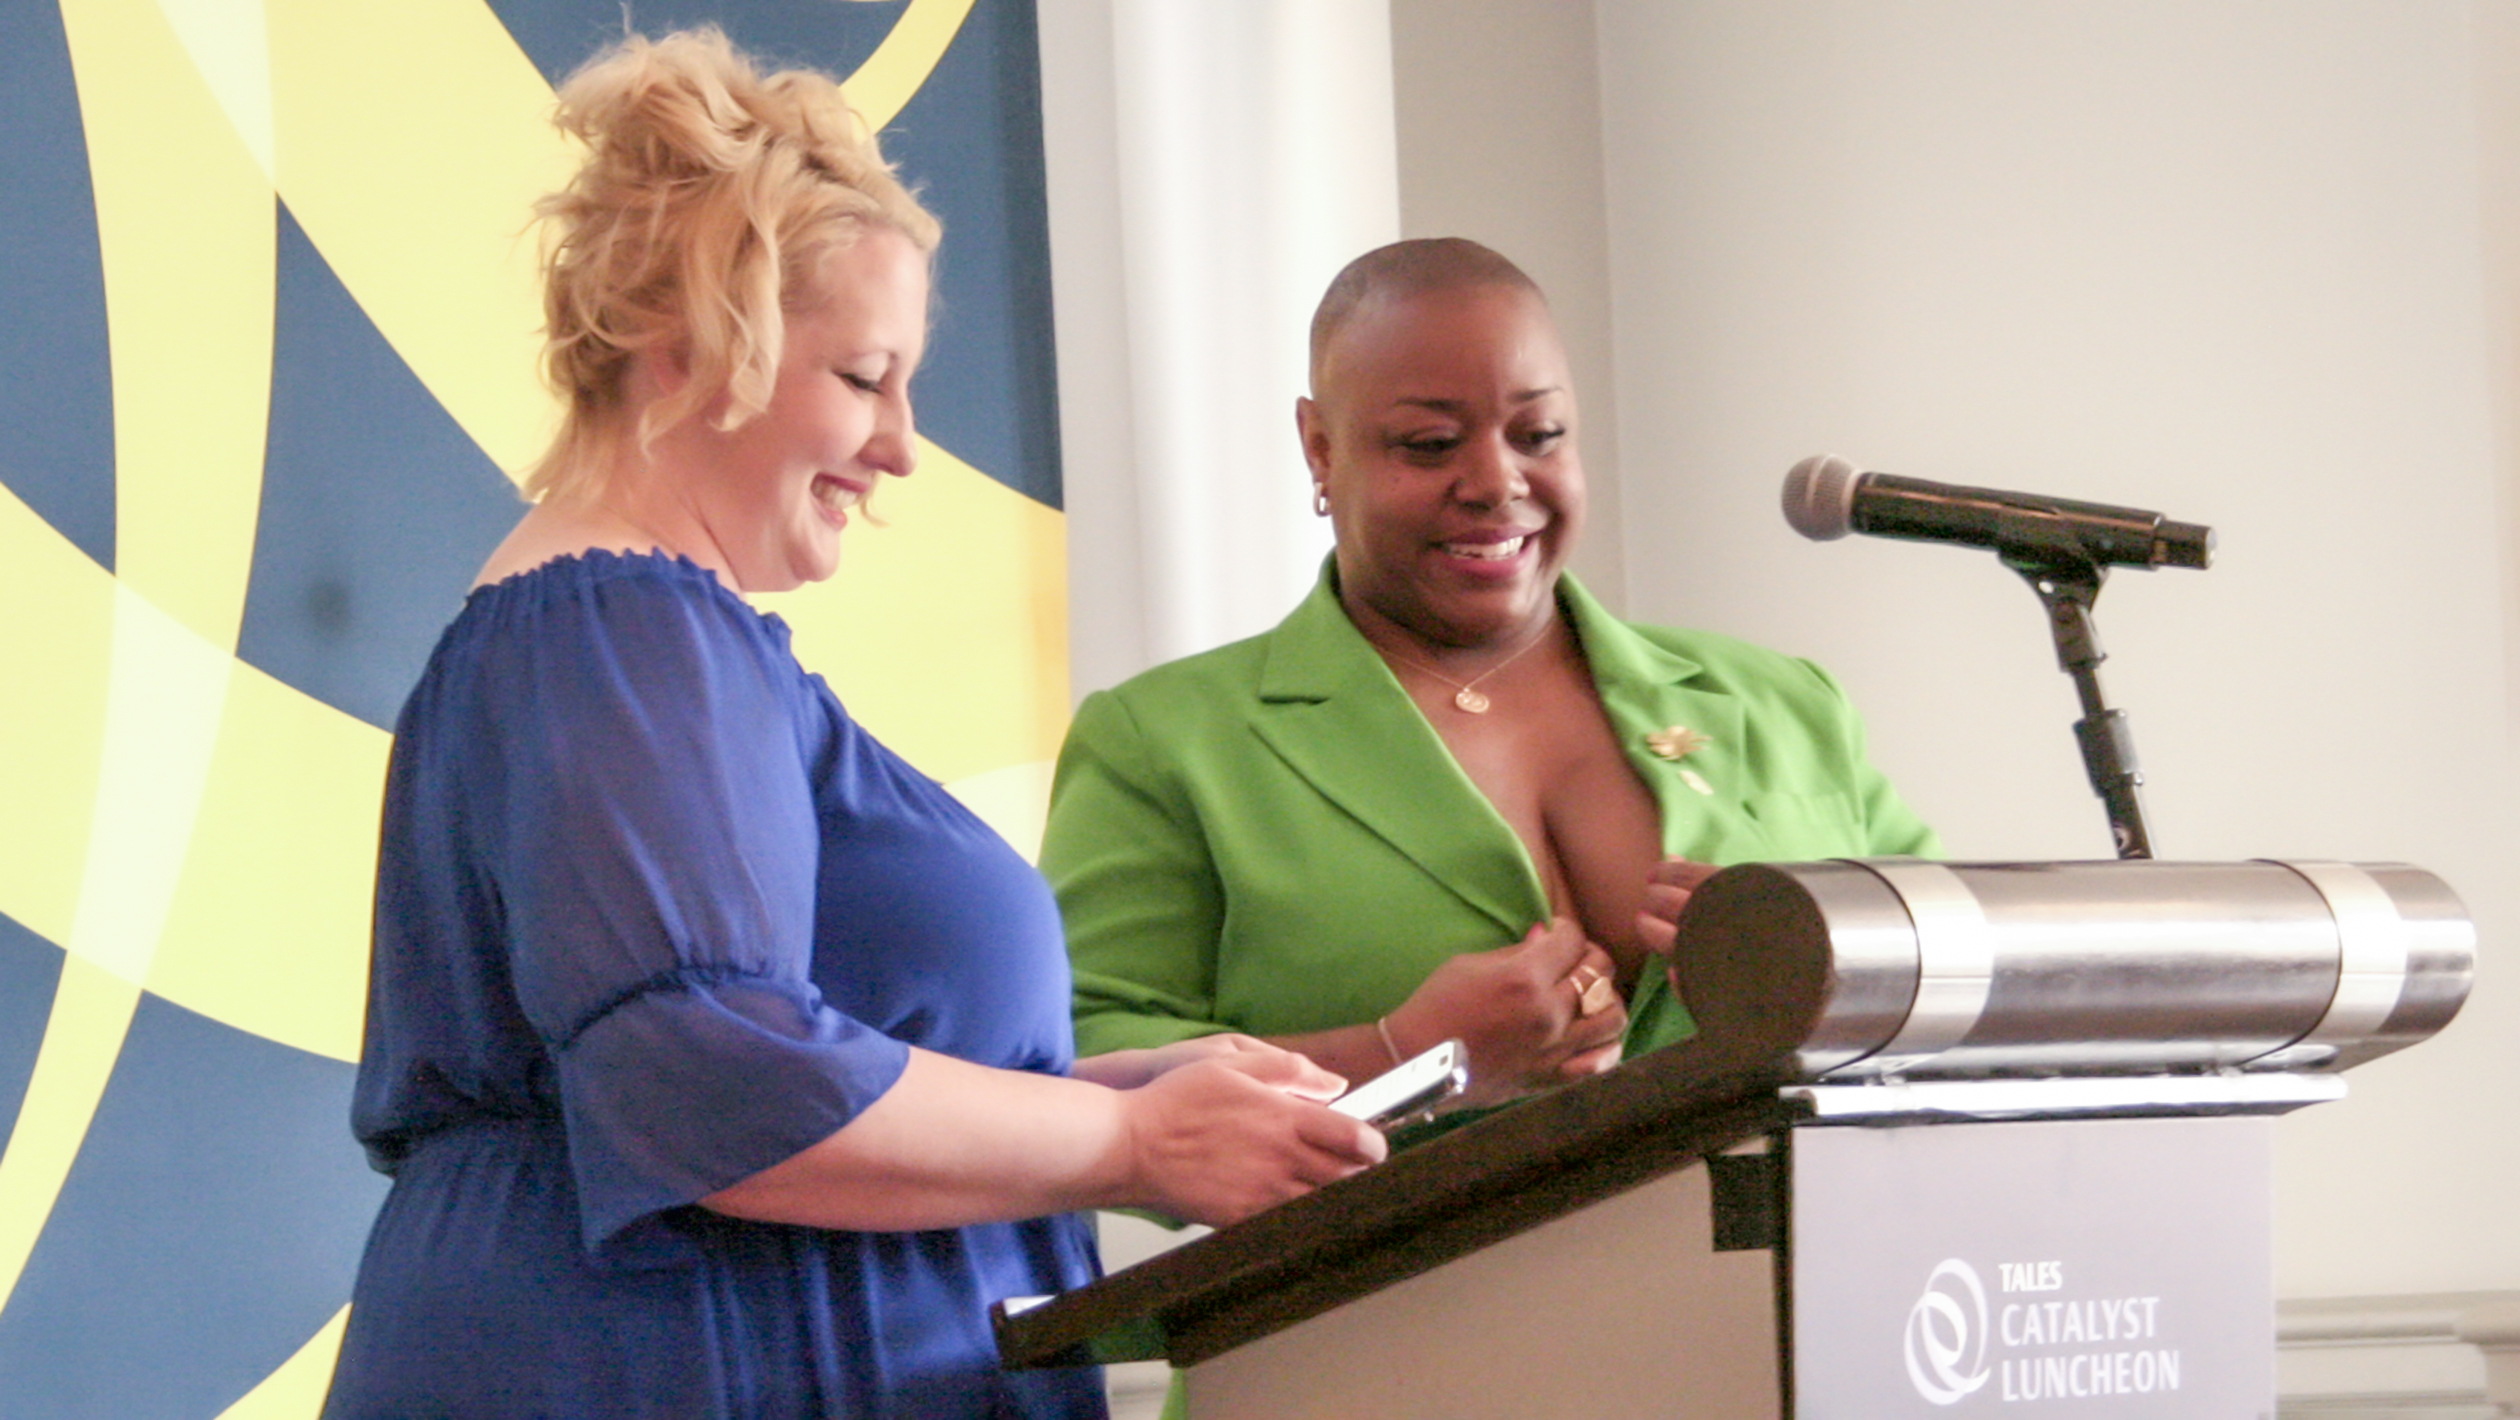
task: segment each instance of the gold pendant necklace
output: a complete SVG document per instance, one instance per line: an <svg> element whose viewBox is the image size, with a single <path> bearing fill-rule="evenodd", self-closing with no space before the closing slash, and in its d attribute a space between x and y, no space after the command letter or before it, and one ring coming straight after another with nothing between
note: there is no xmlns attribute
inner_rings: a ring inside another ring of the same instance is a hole
<svg viewBox="0 0 2520 1420"><path fill-rule="evenodd" d="M1434 667L1407 655L1385 648L1385 653L1455 688L1452 700L1456 707L1467 713L1484 714L1491 708L1492 702L1488 696L1475 688L1479 683L1497 674L1547 638L1548 633L1545 627L1540 634L1495 665L1466 682L1455 680Z"/></svg>

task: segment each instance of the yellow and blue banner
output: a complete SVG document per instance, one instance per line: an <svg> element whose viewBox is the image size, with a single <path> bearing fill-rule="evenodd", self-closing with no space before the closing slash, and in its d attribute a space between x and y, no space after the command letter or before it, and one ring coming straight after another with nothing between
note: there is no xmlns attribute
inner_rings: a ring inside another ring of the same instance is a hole
<svg viewBox="0 0 2520 1420"><path fill-rule="evenodd" d="M383 1193L346 1129L363 1005L379 796L392 717L483 558L522 511L510 476L540 450L556 412L539 383L533 199L563 182L576 157L548 122L552 84L629 24L649 34L709 20L758 57L837 73L945 227L929 363L915 382L922 470L878 495L884 527L854 526L831 583L766 600L861 721L1028 846L1067 709L1064 551L1032 0L14 0L0 8L0 495L0 1335L0 1414L34 1417L307 1417L319 1405L368 1221Z"/></svg>

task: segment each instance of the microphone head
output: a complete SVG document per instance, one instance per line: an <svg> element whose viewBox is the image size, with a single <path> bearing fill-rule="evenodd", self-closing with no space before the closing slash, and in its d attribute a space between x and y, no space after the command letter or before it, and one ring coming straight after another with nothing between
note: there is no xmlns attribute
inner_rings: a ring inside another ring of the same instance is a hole
<svg viewBox="0 0 2520 1420"><path fill-rule="evenodd" d="M1787 474L1782 489L1782 506L1786 521L1803 536L1818 541L1836 540L1852 531L1852 503L1860 473L1850 461L1836 455L1817 455L1797 462Z"/></svg>

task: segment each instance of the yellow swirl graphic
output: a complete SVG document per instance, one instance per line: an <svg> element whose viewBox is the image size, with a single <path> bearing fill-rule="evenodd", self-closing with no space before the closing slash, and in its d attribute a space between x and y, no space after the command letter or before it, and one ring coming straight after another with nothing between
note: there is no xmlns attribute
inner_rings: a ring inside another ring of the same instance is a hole
<svg viewBox="0 0 2520 1420"><path fill-rule="evenodd" d="M548 123L550 87L481 0L61 0L94 181L113 383L117 570L108 573L0 487L0 644L16 685L0 736L0 909L68 953L36 1065L0 1164L0 1306L15 1286L87 1133L143 990L246 1032L341 1061L357 1058L385 734L236 659L260 506L274 324L276 197L420 382L500 468L516 471L542 447L555 410L534 376L540 325L530 204L567 178L576 156ZM794 625L799 656L830 679L857 718L1028 846L1067 709L1064 520L924 441L920 473L880 495L886 527L853 529L838 578L767 602ZM846 87L879 129L924 85L974 0L915 0ZM339 1315L227 1415L263 1419L313 1413L341 1335Z"/></svg>

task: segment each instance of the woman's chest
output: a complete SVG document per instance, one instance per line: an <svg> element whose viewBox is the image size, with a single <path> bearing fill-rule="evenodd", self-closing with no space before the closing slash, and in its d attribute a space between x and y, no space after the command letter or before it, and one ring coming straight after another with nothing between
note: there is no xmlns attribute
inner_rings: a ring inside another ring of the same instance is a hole
<svg viewBox="0 0 2520 1420"><path fill-rule="evenodd" d="M1663 826L1660 806L1617 743L1597 703L1560 706L1545 719L1510 728L1490 739L1464 734L1454 752L1465 773L1520 841L1549 899L1552 913L1577 917L1591 936L1631 971L1644 956L1634 928L1648 871L1661 855Z"/></svg>
<svg viewBox="0 0 2520 1420"><path fill-rule="evenodd" d="M1010 1068L1063 1064L1070 1055L1069 978L1057 905L1037 872L993 830L944 789L869 739L844 747L814 785L818 847L811 975L834 1006L908 1043Z"/></svg>

